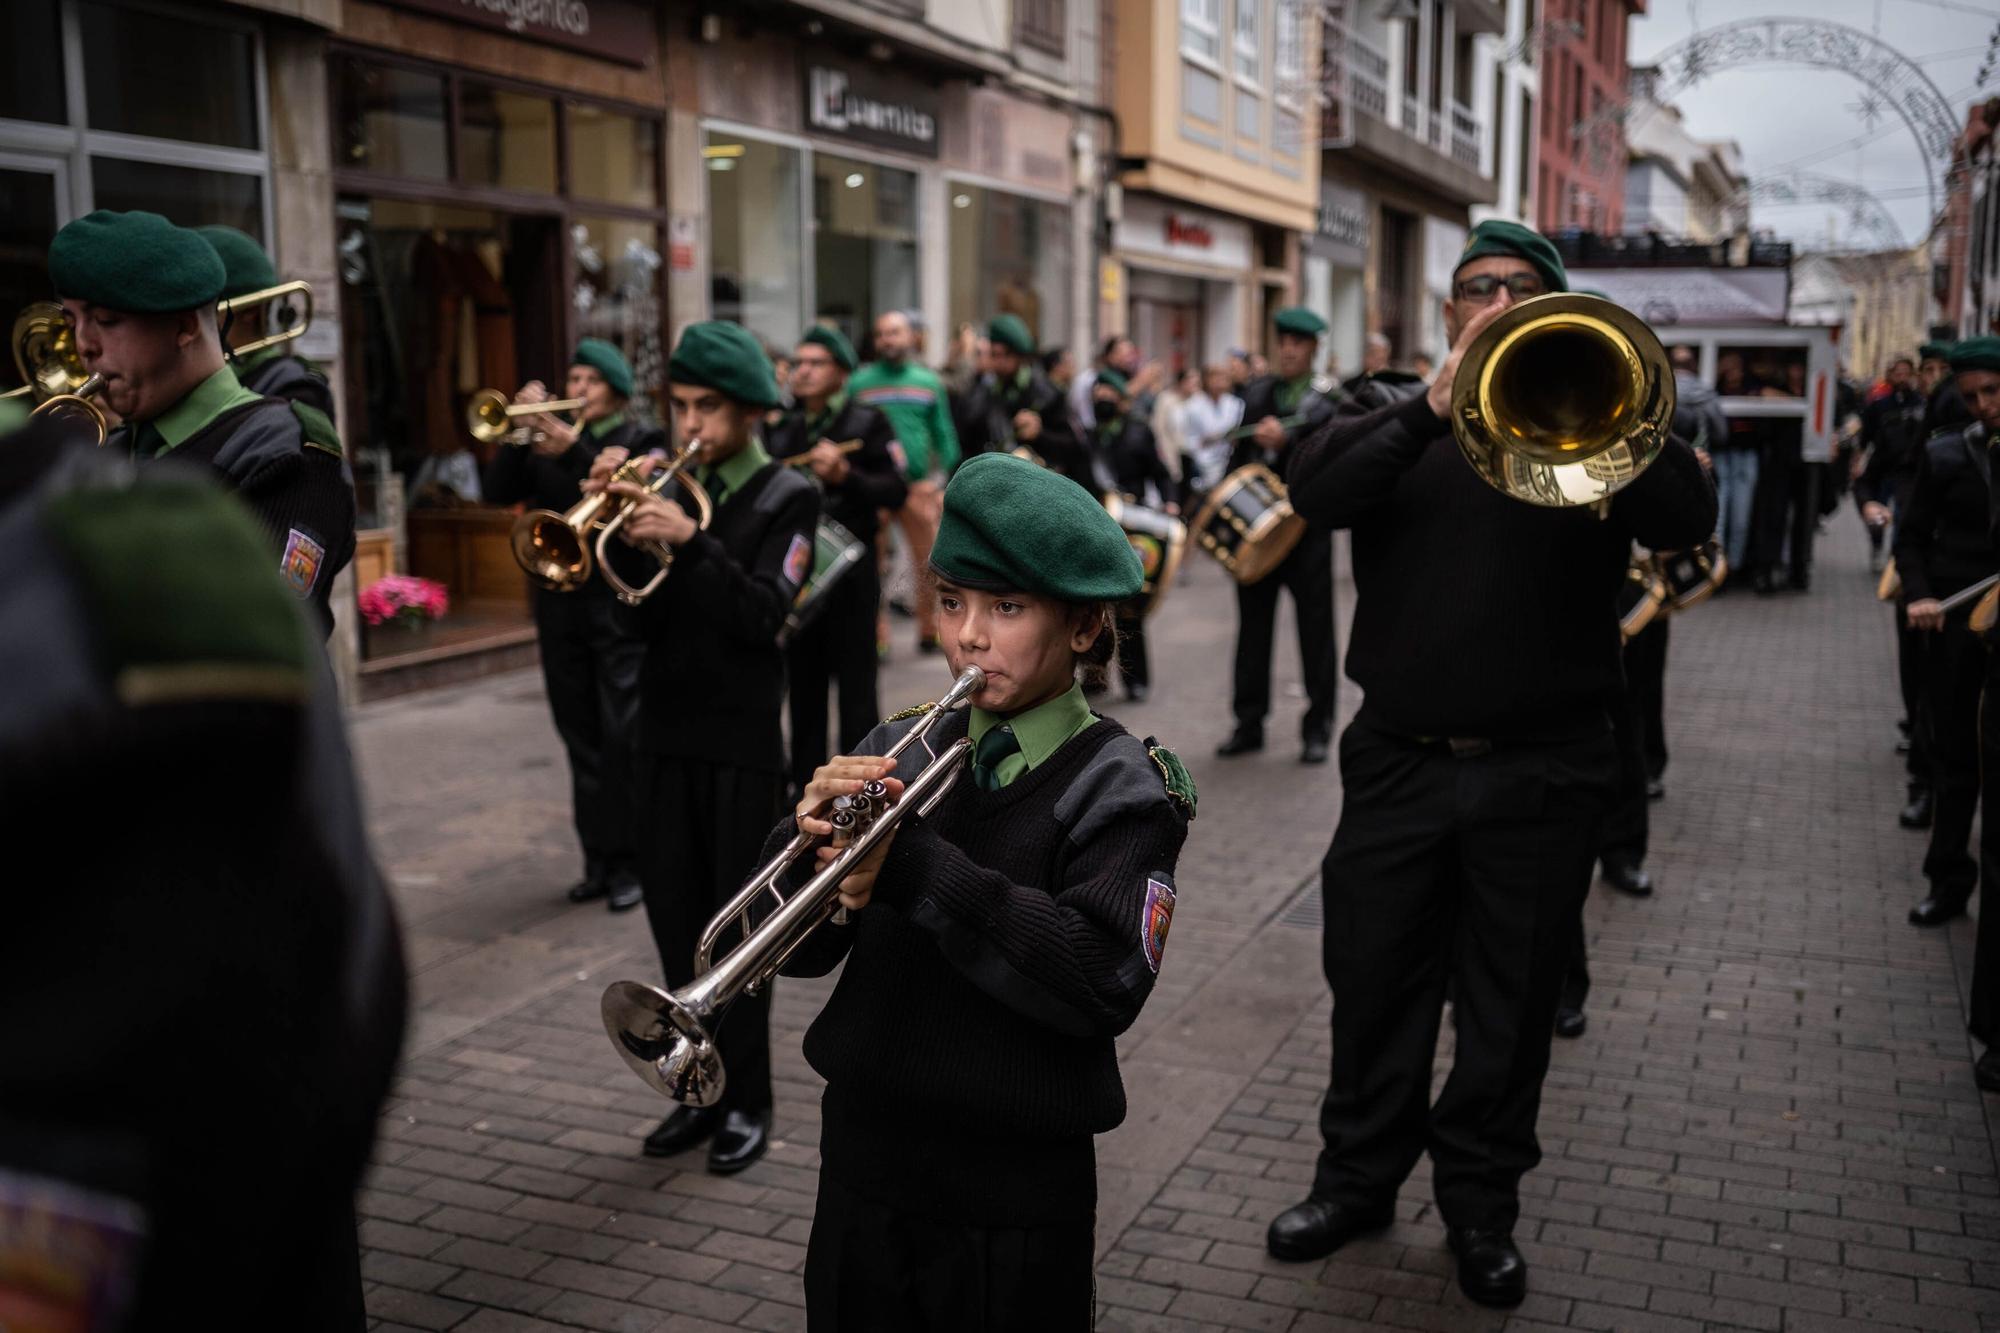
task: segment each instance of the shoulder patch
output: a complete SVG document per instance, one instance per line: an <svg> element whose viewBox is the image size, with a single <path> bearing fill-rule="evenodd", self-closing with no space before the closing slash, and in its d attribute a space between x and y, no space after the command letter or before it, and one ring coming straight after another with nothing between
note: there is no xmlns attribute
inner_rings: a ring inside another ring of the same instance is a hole
<svg viewBox="0 0 2000 1333"><path fill-rule="evenodd" d="M1182 762L1175 753L1150 738L1146 741L1148 755L1161 773L1167 794L1174 803L1182 808L1190 821L1195 818L1198 797L1194 781Z"/></svg>
<svg viewBox="0 0 2000 1333"><path fill-rule="evenodd" d="M937 701L931 701L911 706L899 711L884 719L883 725L895 723L916 717L935 707Z"/></svg>
<svg viewBox="0 0 2000 1333"><path fill-rule="evenodd" d="M342 456L342 446L332 421L326 414L311 406L293 400L289 405L302 428L306 445L331 454L337 458Z"/></svg>
<svg viewBox="0 0 2000 1333"><path fill-rule="evenodd" d="M1170 873L1157 871L1148 876L1140 924L1140 943L1145 962L1152 973L1157 974L1163 954L1177 897Z"/></svg>

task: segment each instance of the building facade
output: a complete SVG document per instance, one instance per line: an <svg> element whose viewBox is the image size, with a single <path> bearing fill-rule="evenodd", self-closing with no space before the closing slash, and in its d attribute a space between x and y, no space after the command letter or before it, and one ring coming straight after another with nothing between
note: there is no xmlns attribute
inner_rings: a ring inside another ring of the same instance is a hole
<svg viewBox="0 0 2000 1333"><path fill-rule="evenodd" d="M1930 267L1928 246L1912 248L1871 252L1801 253L1793 259L1789 310L1791 323L1835 326L1839 331L1836 347L1843 374L1872 384L1895 357L1914 357L1918 347L1930 335Z"/></svg>
<svg viewBox="0 0 2000 1333"><path fill-rule="evenodd" d="M1546 58L1542 73L1536 198L1538 226L1546 233L1570 228L1598 234L1615 234L1625 229L1624 204L1628 155L1623 128L1629 103L1627 47L1629 19L1646 11L1645 0L1542 0L1542 22L1547 33Z"/></svg>
<svg viewBox="0 0 2000 1333"><path fill-rule="evenodd" d="M1678 107L1660 104L1652 95L1655 70L1635 69L1632 76L1632 99L1626 125L1629 160L1625 179L1623 231L1653 233L1695 241L1709 241L1747 236L1750 226L1750 203L1740 147L1732 140L1702 140L1687 132Z"/></svg>
<svg viewBox="0 0 2000 1333"><path fill-rule="evenodd" d="M2000 332L2000 149L1995 146L2000 133L2000 97L1968 107L1965 126L1954 144L1945 207L1931 233L1931 247L1937 258L1933 276L1933 324L1942 336L1961 337Z"/></svg>

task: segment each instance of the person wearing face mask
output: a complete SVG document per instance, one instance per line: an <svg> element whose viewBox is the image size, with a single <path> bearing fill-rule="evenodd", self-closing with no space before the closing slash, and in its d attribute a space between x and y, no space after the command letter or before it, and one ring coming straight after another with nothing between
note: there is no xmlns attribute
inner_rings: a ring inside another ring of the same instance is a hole
<svg viewBox="0 0 2000 1333"><path fill-rule="evenodd" d="M1323 865L1324 971L1333 993L1332 1068L1319 1122L1324 1143L1308 1198L1271 1222L1266 1247L1279 1260L1310 1261L1390 1222L1400 1186L1426 1151L1461 1288L1471 1300L1504 1308L1525 1298L1528 1267L1513 1239L1521 1178L1540 1160L1535 1125L1560 988L1620 768L1609 716L1622 691L1617 600L1634 541L1654 551L1696 547L1714 530L1716 495L1691 448L1669 439L1652 465L1612 498L1605 517L1594 508L1543 508L1502 495L1466 464L1448 422L1455 378L1468 345L1516 301L1568 288L1555 245L1520 224L1489 221L1472 230L1441 312L1452 348L1425 395L1344 420L1306 442L1293 457L1287 479L1294 508L1319 530L1350 529L1356 601L1347 672L1364 690L1361 711L1340 739L1343 809ZM1436 1040L1447 993L1458 1029L1453 1068L1434 1104L1431 1095Z"/></svg>
<svg viewBox="0 0 2000 1333"><path fill-rule="evenodd" d="M1101 370L1092 388L1092 430L1089 441L1098 488L1107 495L1116 494L1126 501L1176 515L1181 511L1174 499L1175 481L1159 451L1153 432L1134 410L1127 378L1115 369ZM1118 664L1128 700L1144 703L1150 692L1150 674L1142 608L1132 601L1121 603L1116 617L1119 643Z"/></svg>
<svg viewBox="0 0 2000 1333"><path fill-rule="evenodd" d="M1216 750L1223 758L1262 750L1265 720L1270 708L1271 657L1279 592L1288 588L1293 598L1303 679L1309 703L1301 722L1301 762L1326 763L1336 707L1338 660L1334 629L1332 546L1329 533L1309 532L1275 570L1255 584L1237 586L1238 623L1233 682L1234 731ZM1276 313L1277 373L1255 379L1243 391L1242 421L1251 432L1236 442L1229 464L1230 471L1259 462L1282 475L1296 445L1333 418L1336 403L1313 385L1313 364L1326 323L1306 307L1290 307Z"/></svg>
<svg viewBox="0 0 2000 1333"><path fill-rule="evenodd" d="M312 606L322 638L332 631L329 592L355 550L355 499L343 469L341 444L323 412L245 389L228 364L217 324L216 304L226 282L226 268L207 239L154 213L98 210L65 226L50 243L48 268L86 368L103 379L97 400L124 421L106 440L107 447L146 466L164 459L209 468L250 507L262 523L287 588Z"/></svg>

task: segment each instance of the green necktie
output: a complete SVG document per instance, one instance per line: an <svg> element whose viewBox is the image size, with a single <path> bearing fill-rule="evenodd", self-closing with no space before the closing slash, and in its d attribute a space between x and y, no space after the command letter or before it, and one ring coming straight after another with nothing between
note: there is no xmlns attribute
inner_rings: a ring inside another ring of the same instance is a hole
<svg viewBox="0 0 2000 1333"><path fill-rule="evenodd" d="M980 790L997 791L1004 785L997 774L997 766L1008 757L1020 753L1020 744L1010 727L996 726L985 734L975 748L973 770L974 783Z"/></svg>
<svg viewBox="0 0 2000 1333"><path fill-rule="evenodd" d="M132 457L136 460L146 460L156 457L167 444L163 436L151 420L137 424L134 428L132 436Z"/></svg>

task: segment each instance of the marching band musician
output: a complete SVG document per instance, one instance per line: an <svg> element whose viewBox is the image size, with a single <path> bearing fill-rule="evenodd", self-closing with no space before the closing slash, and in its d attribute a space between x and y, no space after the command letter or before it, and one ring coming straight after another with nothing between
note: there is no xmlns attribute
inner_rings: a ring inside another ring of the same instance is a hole
<svg viewBox="0 0 2000 1333"><path fill-rule="evenodd" d="M2000 1092L2000 910L1993 910L1990 897L1983 900L1976 932L1968 1029L1986 1048L1974 1064L1975 1083L1986 1092ZM1965 339L1951 346L1949 361L1956 388L1973 424L1966 427L1968 439L1975 428L1982 434L1990 463L1995 440L2000 439L2000 338L1988 335ZM1989 651L1978 723L1979 758L1984 774L2000 773L2000 663L2000 653ZM2000 881L2000 781L1988 779L1981 788L1979 881L1988 895ZM2000 552L2000 488L1992 488L1993 504L1989 532Z"/></svg>
<svg viewBox="0 0 2000 1333"><path fill-rule="evenodd" d="M968 711L941 718L928 743L973 742L970 766L929 816L900 824L845 879L839 896L850 915L811 934L786 971L815 977L846 961L838 986L804 1038L805 1057L824 1078L819 1189L804 1273L809 1325L819 1333L906 1328L1084 1330L1093 1324L1094 1140L1126 1115L1113 1039L1132 1024L1154 985L1174 908L1174 872L1196 797L1179 759L1090 710L1076 675L1101 671L1113 656L1111 606L1138 593L1142 573L1119 525L1082 489L1017 457L981 456L966 462L949 486L931 567L950 670L978 666L988 674ZM827 836L826 803L881 777L894 797L921 768L878 758L912 722L899 717L817 770L794 814L770 834L768 856L798 829Z"/></svg>
<svg viewBox="0 0 2000 1333"><path fill-rule="evenodd" d="M643 669L637 791L644 901L669 988L692 981L694 956L703 926L747 878L770 822L784 806L786 777L781 720L785 661L776 639L788 608L811 568L820 497L811 482L769 457L756 428L781 399L771 363L751 334L732 322L708 321L689 326L669 359L668 378L677 436L702 442L694 475L714 506L712 526L701 531L681 491L667 497L610 477L627 455L615 446L599 452L587 484L637 502L620 533L630 545L663 543L675 550L671 574L634 616L647 646ZM716 1107L679 1107L644 1141L646 1154L665 1157L711 1139L707 1167L718 1175L740 1171L764 1155L770 1133L772 1100L768 1030L769 988L733 1003L717 1037L731 1055L726 1093ZM630 550L611 554L635 587L658 572L654 556Z"/></svg>
<svg viewBox="0 0 2000 1333"><path fill-rule="evenodd" d="M1325 763L1335 715L1339 665L1334 624L1331 532L1314 528L1276 569L1256 583L1236 586L1239 621L1233 675L1234 730L1216 751L1223 758L1262 750L1265 719L1270 710L1271 657L1280 587L1290 590L1293 597L1303 680L1310 704L1301 722L1302 763ZM1325 321L1304 307L1290 307L1276 312L1276 373L1255 379L1243 388L1243 422L1255 431L1238 441L1229 464L1230 471L1260 461L1282 476L1297 444L1334 417L1334 402L1313 386L1312 371Z"/></svg>
<svg viewBox="0 0 2000 1333"><path fill-rule="evenodd" d="M1026 323L1014 314L995 316L988 328L990 370L978 380L984 435L981 445L986 451L1003 452L1025 446L1050 468L1092 491L1095 483L1087 452L1075 435L1071 415L1061 392L1048 381L1037 358L1035 340Z"/></svg>
<svg viewBox="0 0 2000 1333"><path fill-rule="evenodd" d="M899 446L887 416L850 395L849 378L858 363L852 344L839 330L817 323L801 337L793 357L792 388L795 405L771 432L767 447L775 459L800 459L822 488L824 514L847 529L869 552L823 594L827 600L787 643L791 731L791 778L801 791L827 756L828 685L838 684L838 748L856 745L879 720L876 629L881 582L874 555L880 512L900 509L909 495Z"/></svg>
<svg viewBox="0 0 2000 1333"><path fill-rule="evenodd" d="M104 379L99 402L124 420L106 445L143 463L166 458L211 468L258 516L268 533L285 585L314 608L323 637L331 632L330 590L355 550L355 499L343 469L340 443L325 415L305 405L262 396L244 387L226 361L214 308L226 282L225 266L207 240L155 213L98 210L61 228L49 247L49 270L86 368Z"/></svg>
<svg viewBox="0 0 2000 1333"><path fill-rule="evenodd" d="M1168 515L1178 515L1177 482L1160 454L1152 428L1132 408L1129 380L1123 372L1108 365L1096 373L1090 392L1093 423L1090 445L1100 490L1121 495L1134 504L1157 504ZM1137 704L1149 696L1150 676L1142 607L1135 600L1119 604L1116 619L1118 638L1117 662L1128 700Z"/></svg>
<svg viewBox="0 0 2000 1333"><path fill-rule="evenodd" d="M584 856L584 876L566 894L576 904L603 898L612 912L635 908L643 899L635 831L633 744L640 723L639 682L645 647L602 578L565 592L535 586L531 594L546 695L570 767L574 824ZM583 338L571 358L562 398L584 400L573 424L549 412L516 418L527 443L500 445L486 467L482 486L487 502L563 512L577 504L595 458L608 447L639 453L664 442L663 431L626 413L636 387L633 372L619 348L601 339ZM544 383L530 380L513 397L516 405L552 401Z"/></svg>
<svg viewBox="0 0 2000 1333"><path fill-rule="evenodd" d="M1325 973L1333 993L1333 1067L1320 1121L1325 1145L1308 1198L1272 1221L1266 1244L1278 1259L1311 1260L1391 1221L1398 1188L1427 1148L1462 1290L1478 1303L1511 1307L1525 1296L1527 1267L1513 1239L1520 1178L1540 1159L1534 1128L1563 973L1618 768L1608 715L1621 689L1616 598L1634 539L1654 550L1688 549L1714 531L1716 497L1692 452L1677 440L1611 501L1606 519L1590 509L1547 509L1514 500L1487 485L1459 454L1447 418L1455 375L1468 344L1515 300L1567 288L1555 246L1520 224L1488 221L1472 231L1441 313L1453 347L1426 395L1346 421L1300 446L1289 474L1293 506L1316 526L1351 528L1357 602L1347 671L1365 691L1361 712L1340 739L1344 807L1323 867ZM1454 1067L1434 1107L1429 1100L1436 1035L1448 990L1459 1029Z"/></svg>
<svg viewBox="0 0 2000 1333"><path fill-rule="evenodd" d="M233 367L242 386L256 393L305 404L333 419L334 409L331 387L321 371L292 352L287 343L277 343L241 357L234 351L265 336L265 304L254 306L232 308L228 329L224 331ZM231 300L279 285L280 280L270 257L254 239L236 228L218 224L196 228L222 261L226 272L222 299Z"/></svg>

